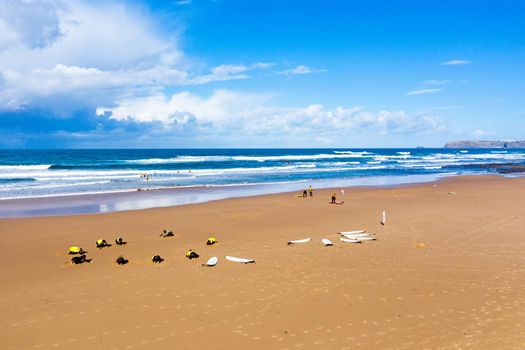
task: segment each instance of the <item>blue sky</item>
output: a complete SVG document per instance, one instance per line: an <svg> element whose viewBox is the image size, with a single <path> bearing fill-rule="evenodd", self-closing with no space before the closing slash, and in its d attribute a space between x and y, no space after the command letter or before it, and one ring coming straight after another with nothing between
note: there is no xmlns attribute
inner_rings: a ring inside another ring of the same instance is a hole
<svg viewBox="0 0 525 350"><path fill-rule="evenodd" d="M517 1L294 1L187 0L160 1L4 0L0 5L0 148L107 148L210 147L389 147L442 146L446 141L460 139L524 139L525 121L525 2Z"/></svg>

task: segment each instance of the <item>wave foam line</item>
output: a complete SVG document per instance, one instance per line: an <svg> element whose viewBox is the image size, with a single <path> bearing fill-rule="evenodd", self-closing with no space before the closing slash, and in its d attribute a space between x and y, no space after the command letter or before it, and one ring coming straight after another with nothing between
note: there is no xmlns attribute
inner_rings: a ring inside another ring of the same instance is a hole
<svg viewBox="0 0 525 350"><path fill-rule="evenodd" d="M273 161L290 161L307 160L328 159L351 158L359 158L371 153L365 152L341 152L336 154L325 154L303 155L293 155L271 156L180 156L168 158L155 158L131 160L125 160L126 163L139 164L167 164L174 163L197 162L208 162L231 161L254 161L258 162Z"/></svg>
<svg viewBox="0 0 525 350"><path fill-rule="evenodd" d="M20 170L20 171L27 170L41 170L48 169L53 165L47 164L44 164L40 165L0 165L0 171L13 170L17 171Z"/></svg>

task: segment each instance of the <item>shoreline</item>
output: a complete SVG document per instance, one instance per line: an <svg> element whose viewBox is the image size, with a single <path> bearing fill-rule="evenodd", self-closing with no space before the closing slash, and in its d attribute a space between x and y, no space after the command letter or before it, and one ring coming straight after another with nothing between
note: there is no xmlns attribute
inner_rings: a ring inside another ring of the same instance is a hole
<svg viewBox="0 0 525 350"><path fill-rule="evenodd" d="M223 185L167 188L143 190L79 194L39 197L6 199L0 200L0 219L28 217L38 217L103 213L140 210L203 203L226 199L296 192L305 189L311 184L316 190L367 187L376 188L404 186L413 184L426 183L459 176L491 176L490 174L472 175L459 175L447 173L446 174L411 175L397 176L380 176L360 177L344 179L303 180L278 183L268 183Z"/></svg>

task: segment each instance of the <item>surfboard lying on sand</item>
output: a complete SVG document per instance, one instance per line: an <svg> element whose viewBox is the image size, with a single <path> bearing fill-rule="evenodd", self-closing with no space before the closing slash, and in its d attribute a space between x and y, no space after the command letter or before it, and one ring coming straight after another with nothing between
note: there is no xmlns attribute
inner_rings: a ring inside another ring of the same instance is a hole
<svg viewBox="0 0 525 350"><path fill-rule="evenodd" d="M355 233L353 234L343 234L341 235L348 238L363 237L369 237L373 235L369 233Z"/></svg>
<svg viewBox="0 0 525 350"><path fill-rule="evenodd" d="M322 243L326 246L331 246L333 245L332 241L331 241L328 239L324 238L323 240L322 238Z"/></svg>
<svg viewBox="0 0 525 350"><path fill-rule="evenodd" d="M287 242L288 245L295 244L307 243L308 242L312 239L310 238L304 238L306 239L295 240L291 240Z"/></svg>
<svg viewBox="0 0 525 350"><path fill-rule="evenodd" d="M340 237L340 241L347 243L361 243L361 240L357 239L353 239L342 237Z"/></svg>
<svg viewBox="0 0 525 350"><path fill-rule="evenodd" d="M242 258L230 256L225 256L225 259L234 262L242 263L246 264L251 263L255 263L255 260L253 259Z"/></svg>
<svg viewBox="0 0 525 350"><path fill-rule="evenodd" d="M207 264L203 264L203 266L207 266L211 267L216 265L218 262L218 257L215 256L211 258L205 263Z"/></svg>
<svg viewBox="0 0 525 350"><path fill-rule="evenodd" d="M363 241L369 241L376 240L376 237L370 236L368 237L357 237L356 239Z"/></svg>
<svg viewBox="0 0 525 350"><path fill-rule="evenodd" d="M356 234L365 233L365 230L355 230L353 231L342 231L338 233L342 235L352 234Z"/></svg>

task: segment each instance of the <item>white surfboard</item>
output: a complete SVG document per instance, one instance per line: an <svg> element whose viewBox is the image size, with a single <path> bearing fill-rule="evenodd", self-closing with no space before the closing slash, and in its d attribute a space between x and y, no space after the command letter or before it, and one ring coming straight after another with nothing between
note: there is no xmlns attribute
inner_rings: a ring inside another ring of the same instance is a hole
<svg viewBox="0 0 525 350"><path fill-rule="evenodd" d="M218 257L215 256L211 258L205 263L207 264L203 264L203 266L207 266L211 267L216 265L218 262Z"/></svg>
<svg viewBox="0 0 525 350"><path fill-rule="evenodd" d="M234 262L242 263L246 264L251 263L255 263L255 260L253 259L242 258L230 256L225 256L225 259Z"/></svg>
<svg viewBox="0 0 525 350"><path fill-rule="evenodd" d="M328 239L324 238L323 240L322 238L322 243L326 246L331 246L333 245L332 241L331 241Z"/></svg>
<svg viewBox="0 0 525 350"><path fill-rule="evenodd" d="M357 239L353 239L342 237L340 237L340 241L347 243L361 243L361 240Z"/></svg>
<svg viewBox="0 0 525 350"><path fill-rule="evenodd" d="M354 231L342 231L338 233L342 235L352 234L356 234L365 233L365 230L356 230Z"/></svg>
<svg viewBox="0 0 525 350"><path fill-rule="evenodd" d="M354 234L345 234L341 235L347 238L369 237L373 235L369 233L356 233Z"/></svg>
<svg viewBox="0 0 525 350"><path fill-rule="evenodd" d="M312 239L310 238L306 238L304 239L296 240L292 240L288 241L287 245L296 244L306 243L308 242Z"/></svg>
<svg viewBox="0 0 525 350"><path fill-rule="evenodd" d="M357 239L361 240L362 241L369 241L376 240L376 237L370 236L368 237L358 237Z"/></svg>

